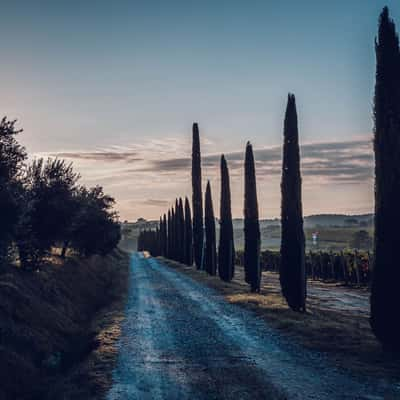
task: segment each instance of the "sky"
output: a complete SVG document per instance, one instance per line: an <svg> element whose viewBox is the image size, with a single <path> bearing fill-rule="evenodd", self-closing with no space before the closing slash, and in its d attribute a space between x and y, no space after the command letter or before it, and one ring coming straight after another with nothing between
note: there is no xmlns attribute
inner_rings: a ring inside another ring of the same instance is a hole
<svg viewBox="0 0 400 400"><path fill-rule="evenodd" d="M373 211L372 105L375 63L374 46L378 16L383 6L388 5L392 16L400 27L400 2L392 0L280 1L173 1L84 1L8 1L0 0L3 18L0 25L1 75L0 113L18 121L18 126L25 130L18 138L32 157L61 157L73 162L84 183L91 186L99 184L116 199L121 219L156 218L167 210L177 196L191 196L190 175L191 127L194 121L199 122L203 160L203 181L211 180L215 212L219 216L219 155L225 152L230 166L233 216L241 218L243 206L243 161L245 144L250 139L255 150L260 216L264 218L278 217L280 212L280 172L283 120L288 91L296 95L302 148L303 208L306 215L321 213L364 213Z"/></svg>

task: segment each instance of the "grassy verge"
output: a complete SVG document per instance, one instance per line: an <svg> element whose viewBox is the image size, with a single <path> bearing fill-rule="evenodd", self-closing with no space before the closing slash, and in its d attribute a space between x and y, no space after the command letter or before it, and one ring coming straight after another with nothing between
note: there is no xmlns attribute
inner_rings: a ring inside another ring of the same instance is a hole
<svg viewBox="0 0 400 400"><path fill-rule="evenodd" d="M2 365L0 372L0 398L9 399L53 399L57 398L92 399L101 398L100 394L105 392L110 383L111 365L115 360L114 344L118 335L118 329L124 297L129 263L127 254L117 249L106 257L95 256L84 260L71 258L62 263L58 259L51 260L38 271L23 271L11 266L5 267L0 277L0 358ZM107 368L102 363L103 359L108 362Z"/></svg>
<svg viewBox="0 0 400 400"><path fill-rule="evenodd" d="M167 265L216 290L229 302L251 310L291 340L295 340L309 349L326 353L331 361L341 369L382 377L387 377L398 380L400 376L400 362L392 356L383 352L381 347L371 331L367 315L351 314L337 310L326 309L322 302L314 301L310 304L306 314L297 313L290 310L281 294L276 280L268 279L268 274L264 272L261 294L250 293L248 285L244 283L242 269L238 268L235 278L232 282L228 283L222 281L217 277L208 276L205 272L166 259L162 259Z"/></svg>

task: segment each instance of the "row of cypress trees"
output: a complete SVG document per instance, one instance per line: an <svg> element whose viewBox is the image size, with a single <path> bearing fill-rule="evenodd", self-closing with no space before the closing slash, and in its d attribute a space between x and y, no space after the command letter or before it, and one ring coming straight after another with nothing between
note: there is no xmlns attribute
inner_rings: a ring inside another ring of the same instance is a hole
<svg viewBox="0 0 400 400"><path fill-rule="evenodd" d="M155 230L151 229L141 231L138 238L137 245L138 251L148 250L153 256L163 256L188 265L193 265L193 247L192 224L190 205L189 201L186 197L184 206L181 198L175 200L175 205L168 210L168 213L160 217L159 224Z"/></svg>
<svg viewBox="0 0 400 400"><path fill-rule="evenodd" d="M398 253L400 238L398 231L400 224L400 51L399 40L394 23L386 6L380 15L378 36L375 42L376 58L376 78L374 104L375 198L374 264L371 292L371 325L374 333L386 348L400 353L400 321L397 315L400 304L400 292L398 288L400 273ZM153 240L161 240L164 255L192 266L191 249L193 249L195 266L215 276L217 269L222 280L230 281L234 276L234 248L228 167L224 156L221 157L221 186L220 237L217 256L215 233L215 222L210 185L208 181L205 196L205 246L204 244L201 160L199 130L196 122L193 127L192 171L193 205L193 233L190 218L190 208L187 198L185 202L185 219L182 210L182 200L176 202L175 208L168 212L168 225L165 216L160 222L160 228L153 235ZM282 292L289 306L296 311L306 311L305 241L303 222L298 123L295 96L289 93L284 123L282 173L281 186L281 254L280 281ZM244 257L245 279L253 292L259 292L261 279L260 258L260 234L254 156L251 144L247 142L245 156L245 181L244 222L245 244Z"/></svg>
<svg viewBox="0 0 400 400"><path fill-rule="evenodd" d="M231 281L234 275L235 248L234 244L229 173L227 162L223 154L221 158L220 168L221 178L220 215L220 235L217 253L215 218L210 182L207 182L204 203L204 228L203 224L203 202L200 140L198 124L194 122L193 127L192 156L193 224L190 215L190 207L187 197L185 201L185 213L181 199L177 199L173 208L168 211L168 218L165 214L160 219L160 226L152 239L160 241L158 254L165 256L191 266L194 260L197 269L203 269L212 276L218 274L223 281ZM283 293L290 307L297 311L305 311L306 285L305 262L305 242L304 238L301 193L300 159L299 150L296 106L294 95L289 94L284 125L284 139L282 181L282 243L281 247L282 261L281 285ZM259 292L261 283L260 249L261 241L256 182L255 162L252 146L249 141L246 146L244 169L245 174L244 227L245 240L244 259L245 280L250 286L252 292Z"/></svg>
<svg viewBox="0 0 400 400"><path fill-rule="evenodd" d="M189 200L185 199L184 214L181 199L175 201L175 206L168 211L168 218L165 214L160 219L159 226L149 240L157 241L161 244L151 243L148 247L153 249L154 254L165 256L179 262L189 265L195 264L198 269L204 270L211 275L216 275L218 271L220 278L225 281L233 280L234 272L235 250L234 245L230 187L228 166L224 155L221 156L221 193L220 216L220 234L217 254L216 235L216 224L210 182L207 182L204 203L204 219L203 215L203 200L202 196L200 138L198 124L194 122L192 130L193 138L192 158L193 218L192 222ZM142 241L142 236L149 236L148 232L144 231L140 238L140 250L143 250Z"/></svg>

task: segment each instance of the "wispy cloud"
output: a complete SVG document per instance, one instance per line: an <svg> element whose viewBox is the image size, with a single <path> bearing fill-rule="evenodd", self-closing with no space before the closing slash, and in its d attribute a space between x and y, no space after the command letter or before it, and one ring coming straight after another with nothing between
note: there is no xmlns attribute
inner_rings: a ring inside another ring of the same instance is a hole
<svg viewBox="0 0 400 400"><path fill-rule="evenodd" d="M81 173L83 182L89 185L99 184L104 185L105 189L115 196L121 209L121 214L129 216L129 212L141 215L153 215L157 210L166 208L176 196L186 195L190 193L191 142L176 138L168 138L161 140L153 140L127 146L114 146L109 148L74 151L63 151L56 153L37 155L64 158L74 162L75 169ZM359 185L369 185L372 189L373 165L373 156L371 140L367 138L345 141L309 143L301 145L303 183L305 187L314 187L315 198L330 197L335 187L348 187L348 193L356 191ZM254 148L257 176L261 183L269 186L269 194L263 194L260 187L260 197L270 196L271 208L275 208L274 215L279 214L279 182L281 171L282 150L280 146L261 148ZM234 206L239 214L242 207L242 189L244 150L225 153L231 173ZM202 146L203 151L202 164L204 169L203 176L218 185L220 153L207 153L207 149L213 149L212 142ZM218 201L218 190L214 195ZM344 197L342 209L347 201Z"/></svg>
<svg viewBox="0 0 400 400"><path fill-rule="evenodd" d="M147 200L143 201L143 204L151 206L162 207L168 207L170 204L170 202L166 200L154 199L145 199Z"/></svg>
<svg viewBox="0 0 400 400"><path fill-rule="evenodd" d="M135 152L127 152L105 151L97 151L93 152L65 152L53 153L49 155L54 157L71 159L84 160L101 161L105 162L110 161L141 161L142 159L137 157Z"/></svg>
<svg viewBox="0 0 400 400"><path fill-rule="evenodd" d="M326 184L330 181L349 183L359 183L372 177L372 166L373 160L372 147L369 139L335 142L326 142L305 144L301 147L302 159L302 172L305 177L325 178ZM263 175L281 175L281 155L282 151L280 146L258 149L254 150L258 174ZM145 167L138 168L137 171L146 172L155 172L161 174L179 173L190 168L191 161L190 157L180 157L161 160L148 160ZM225 154L231 170L243 168L244 153L238 151ZM218 169L220 154L203 155L202 162L204 167L211 169Z"/></svg>

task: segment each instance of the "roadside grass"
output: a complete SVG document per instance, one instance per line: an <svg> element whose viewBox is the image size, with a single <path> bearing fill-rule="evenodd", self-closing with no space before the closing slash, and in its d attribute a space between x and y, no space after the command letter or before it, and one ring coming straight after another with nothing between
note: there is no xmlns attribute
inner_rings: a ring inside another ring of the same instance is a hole
<svg viewBox="0 0 400 400"><path fill-rule="evenodd" d="M40 267L31 271L24 271L14 265L4 265L0 274L0 356L2 363L0 370L0 399L49 399L64 398L80 400L104 398L104 394L111 383L112 368L116 359L116 346L127 288L129 268L129 257L125 252L116 249L106 256L94 256L84 259L72 255L63 260L57 255L50 255Z"/></svg>
<svg viewBox="0 0 400 400"><path fill-rule="evenodd" d="M324 306L323 300L314 297L308 301L308 311L304 314L290 310L280 292L279 281L273 273L263 272L261 294L250 293L248 285L244 281L242 267L236 267L235 277L233 281L228 283L222 281L217 277L209 276L203 271L160 257L167 265L216 290L229 302L250 310L265 320L268 324L281 332L285 337L298 342L309 349L327 354L331 362L339 368L353 372L388 378L395 380L400 379L400 360L394 356L383 352L381 346L372 333L367 315L363 314L330 309ZM309 281L309 285L326 285L320 282L315 283ZM333 284L327 284L335 291Z"/></svg>
<svg viewBox="0 0 400 400"><path fill-rule="evenodd" d="M104 304L95 314L89 325L88 329L92 337L92 350L88 356L57 381L48 395L49 400L56 397L58 393L63 393L66 398L72 398L78 400L84 400L88 399L97 400L104 399L112 383L112 373L118 357L118 342L121 332L121 327L125 317L125 305L128 292L129 274L129 256L124 250L117 248L112 254L104 258L98 257L97 263L101 261L108 270L109 278L107 289L103 294L104 298Z"/></svg>

